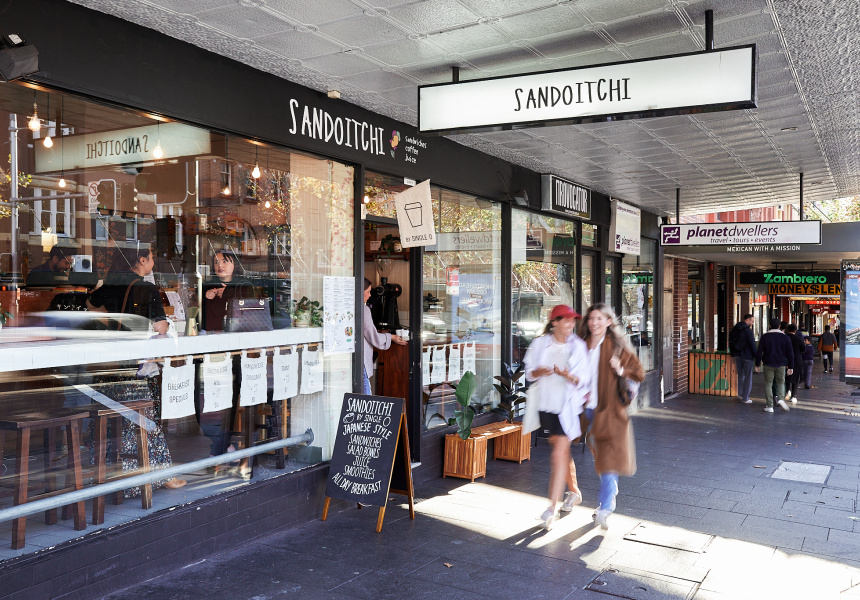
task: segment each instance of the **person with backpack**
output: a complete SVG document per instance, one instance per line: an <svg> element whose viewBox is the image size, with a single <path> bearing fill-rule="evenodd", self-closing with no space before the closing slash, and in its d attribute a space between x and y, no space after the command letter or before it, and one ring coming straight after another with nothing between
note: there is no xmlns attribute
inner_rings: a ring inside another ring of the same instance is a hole
<svg viewBox="0 0 860 600"><path fill-rule="evenodd" d="M830 325L825 325L823 333L819 340L818 348L822 355L824 366L824 372L828 373L828 360L829 362L829 372L833 373L833 352L838 346L837 339L831 331Z"/></svg>
<svg viewBox="0 0 860 600"><path fill-rule="evenodd" d="M780 321L777 317L770 320L770 329L760 337L755 358L756 371L763 362L763 367L765 383L766 403L765 412L773 413L775 401L786 413L790 410L784 399L786 375L790 376L793 372L794 360L793 348L789 338L780 328Z"/></svg>
<svg viewBox="0 0 860 600"><path fill-rule="evenodd" d="M752 314L746 314L741 321L735 325L729 335L729 347L731 355L734 360L738 379L738 392L741 402L748 404L753 402L750 398L752 384L752 378L755 356L755 341L752 329L754 318Z"/></svg>

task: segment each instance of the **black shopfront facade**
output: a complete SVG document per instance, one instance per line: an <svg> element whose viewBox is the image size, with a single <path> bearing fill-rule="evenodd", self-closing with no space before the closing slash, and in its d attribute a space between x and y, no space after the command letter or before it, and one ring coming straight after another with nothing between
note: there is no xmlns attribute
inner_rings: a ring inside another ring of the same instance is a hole
<svg viewBox="0 0 860 600"><path fill-rule="evenodd" d="M438 216L436 247L412 249L393 271L403 289L399 325L411 335L399 375L405 380L414 478L419 481L441 476L446 403L425 403L422 367L441 348L448 360L471 351L481 383L476 394L487 406L475 424L499 420L490 382L503 363L514 364L553 304L568 303L580 310L594 302L623 303L624 256L607 250L612 214L610 199L592 190L590 217L575 219L542 209L541 175L438 137L422 136L412 127L133 24L59 0L13 0L3 14L4 26L39 48L40 72L26 81L0 85L2 119L17 115L19 170L32 178L17 194L32 200L20 205L15 231L0 217L2 253L17 248L16 261L2 262L4 311L14 304L12 326L32 325L30 313L43 313L58 291L83 293L106 272L116 248L152 250L153 273L179 337L135 350L122 345L115 355L91 340L75 340L77 353L48 340L0 348L7 365L0 380L0 420L15 396L28 395L59 412L83 405L68 389L75 386L110 396L118 381L140 380L141 365L157 354L160 368L193 355L198 414L158 424L175 465L229 452L223 431L264 429L271 418L286 436L313 429L315 441L289 451L286 468L266 456L252 476L225 478L213 492L200 483L210 474L190 475L185 490L155 489L150 510L133 494L120 506L140 513L130 520L108 500L106 521L93 526L87 502L88 527L56 543L50 524L38 530L29 518L26 540L15 555L0 555L0 598L92 598L152 577L277 530L319 517L339 399L345 391L362 390L363 350L328 358L320 351L320 389L300 388L291 400L269 399L249 414L228 410L216 418L202 407L202 362L231 352L237 393L239 360L298 354L303 362L321 347L321 329L297 323L296 301L320 299L325 276L356 279L355 329L362 331L362 279L383 283L376 269L380 241L397 226L383 204L408 181L431 180ZM223 332L205 320L207 294L225 257L236 261L250 287L269 302L274 328L257 335ZM37 264L50 262L53 247L93 267L52 290L25 281ZM9 434L0 484L0 511L12 505L18 447ZM149 146L132 157L93 157L92 143L145 138ZM639 398L642 406L659 400L659 372L651 370ZM44 123L36 133L22 129L35 101ZM642 237L656 238L657 216L642 212ZM377 391L393 382L391 370L373 375ZM78 424L86 455L88 431L92 415ZM83 456L84 489L94 475ZM661 289L661 273L652 267L652 288ZM196 337L190 339L192 308L197 308ZM67 381L65 388L22 382ZM662 264L655 245L650 265ZM651 337L646 343L657 350L661 340Z"/></svg>

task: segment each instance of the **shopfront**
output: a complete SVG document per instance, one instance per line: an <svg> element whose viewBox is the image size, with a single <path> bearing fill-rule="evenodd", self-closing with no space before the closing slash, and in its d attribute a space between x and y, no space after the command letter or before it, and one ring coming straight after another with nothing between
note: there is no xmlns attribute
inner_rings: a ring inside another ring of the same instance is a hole
<svg viewBox="0 0 860 600"><path fill-rule="evenodd" d="M440 138L419 136L414 128L135 26L64 1L13 2L5 15L40 52L43 76L0 86L0 120L14 131L0 161L0 303L6 318L0 333L0 511L28 504L42 491L57 497L121 477L168 469L169 477L24 518L0 521L0 578L22 582L46 561L66 564L65 571L113 570L111 590L198 559L221 548L317 516L343 395L363 388L363 279L371 280L373 327L403 333L408 344L379 352L371 377L373 393L405 397L415 478L437 478L456 382L467 369L477 375L478 423L498 419L493 379L504 363L516 365L552 307L563 302L581 310L598 301L613 303L648 369L653 368L653 296L654 246L645 242L638 257L609 251L610 203L607 197L593 193L589 215L562 214L543 205L541 175ZM402 249L392 195L430 179L436 244ZM57 38L74 27L108 30L110 36L69 46ZM156 72L129 72L120 48L162 65ZM58 576L52 594L70 590Z"/></svg>

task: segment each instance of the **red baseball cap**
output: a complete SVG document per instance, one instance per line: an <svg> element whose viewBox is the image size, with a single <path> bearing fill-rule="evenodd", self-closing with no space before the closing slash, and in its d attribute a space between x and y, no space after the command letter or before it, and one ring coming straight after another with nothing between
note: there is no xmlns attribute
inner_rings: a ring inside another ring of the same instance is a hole
<svg viewBox="0 0 860 600"><path fill-rule="evenodd" d="M580 315L577 313L570 307L566 305L556 305L552 310L549 316L549 320L553 321L559 318L580 318Z"/></svg>

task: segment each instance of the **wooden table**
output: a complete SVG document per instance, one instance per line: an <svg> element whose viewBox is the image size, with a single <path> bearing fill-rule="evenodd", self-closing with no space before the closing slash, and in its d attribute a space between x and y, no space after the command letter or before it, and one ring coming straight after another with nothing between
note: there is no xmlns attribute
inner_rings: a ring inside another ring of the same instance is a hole
<svg viewBox="0 0 860 600"><path fill-rule="evenodd" d="M522 434L522 423L517 422L513 423L504 421L473 428L469 439L464 440L457 434L446 435L443 477L451 476L469 479L473 482L476 477L486 476L487 444L488 439L496 439L494 446L494 460L499 459L521 462L530 458L531 436Z"/></svg>

